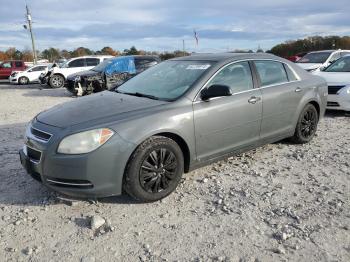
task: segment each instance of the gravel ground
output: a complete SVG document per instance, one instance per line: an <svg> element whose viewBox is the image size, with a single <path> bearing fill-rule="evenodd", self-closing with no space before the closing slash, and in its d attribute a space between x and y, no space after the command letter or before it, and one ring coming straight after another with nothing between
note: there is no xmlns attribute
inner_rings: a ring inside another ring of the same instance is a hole
<svg viewBox="0 0 350 262"><path fill-rule="evenodd" d="M320 124L317 137L309 144L300 146L282 142L269 145L197 170L186 175L175 193L160 202L145 204L135 202L127 196L114 197L95 201L68 199L47 189L27 175L19 163L18 150L22 147L25 124L39 112L59 103L74 100L63 89L49 90L38 90L36 85L21 87L0 83L0 260L7 261L243 261L350 261L350 164L349 160L350 146L350 118L340 113L328 113Z"/></svg>

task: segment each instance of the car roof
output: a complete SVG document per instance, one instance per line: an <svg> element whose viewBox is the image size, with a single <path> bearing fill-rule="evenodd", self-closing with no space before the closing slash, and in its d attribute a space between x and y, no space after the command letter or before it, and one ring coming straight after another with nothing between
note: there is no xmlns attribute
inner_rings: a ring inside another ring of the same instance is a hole
<svg viewBox="0 0 350 262"><path fill-rule="evenodd" d="M192 61L203 61L222 62L227 60L231 60L260 59L283 59L274 55L266 53L212 53L210 54L197 54L189 56L181 57L172 59L170 60L181 61L179 60L185 61L183 60Z"/></svg>

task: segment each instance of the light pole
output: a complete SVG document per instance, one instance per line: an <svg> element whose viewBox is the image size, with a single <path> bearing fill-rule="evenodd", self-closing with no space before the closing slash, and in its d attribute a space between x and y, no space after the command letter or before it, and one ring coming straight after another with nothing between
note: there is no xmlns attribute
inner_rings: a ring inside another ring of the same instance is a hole
<svg viewBox="0 0 350 262"><path fill-rule="evenodd" d="M33 63L36 64L37 62L37 56L36 51L34 38L32 30L32 18L29 10L28 5L26 5L26 9L27 17L28 24L31 37L33 53ZM24 28L27 29L27 27L28 26L24 25Z"/></svg>

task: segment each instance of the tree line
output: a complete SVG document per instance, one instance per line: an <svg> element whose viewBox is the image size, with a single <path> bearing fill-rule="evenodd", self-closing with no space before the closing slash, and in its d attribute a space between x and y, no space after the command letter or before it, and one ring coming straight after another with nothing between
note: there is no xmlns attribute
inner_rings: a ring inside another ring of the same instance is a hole
<svg viewBox="0 0 350 262"><path fill-rule="evenodd" d="M68 59L81 56L92 55L110 55L114 56L129 55L155 55L159 56L163 60L169 59L177 57L189 55L189 53L178 50L171 52L162 52L138 50L134 45L129 49L124 49L123 51L119 51L107 46L98 51L94 51L88 48L84 47L79 47L73 50L74 51L69 51L64 49L62 50L52 47L49 48L37 53L37 57L40 59L46 59L51 62L56 61L63 58ZM31 50L26 50L20 51L13 47L11 47L4 51L0 51L0 61L9 60L24 60L25 62L29 62L33 61L33 55Z"/></svg>
<svg viewBox="0 0 350 262"><path fill-rule="evenodd" d="M294 40L290 40L275 46L268 51L267 52L283 57L293 56L299 53L314 51L334 49L350 49L350 36L342 36L344 37L336 36L328 36L324 37L320 36L313 36L302 39Z"/></svg>

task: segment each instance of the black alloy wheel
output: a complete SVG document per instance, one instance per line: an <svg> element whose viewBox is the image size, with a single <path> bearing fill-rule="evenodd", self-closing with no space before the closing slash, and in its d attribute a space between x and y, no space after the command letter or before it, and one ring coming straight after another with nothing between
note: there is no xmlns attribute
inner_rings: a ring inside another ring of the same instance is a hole
<svg viewBox="0 0 350 262"><path fill-rule="evenodd" d="M175 190L181 179L184 169L184 158L183 153L179 145L174 140L167 137L159 136L153 136L141 143L130 157L124 176L123 183L123 188L129 195L138 200L145 202L150 202L159 200L167 196Z"/></svg>
<svg viewBox="0 0 350 262"><path fill-rule="evenodd" d="M169 185L176 177L178 165L177 164L177 160L175 156L172 152L165 148L161 148L152 151L144 160L141 166L140 173L140 182L142 187L148 192L153 193L157 193L167 189Z"/></svg>
<svg viewBox="0 0 350 262"><path fill-rule="evenodd" d="M315 134L317 127L317 123L318 119L317 112L311 108L309 108L309 109L305 111L302 119L300 129L301 127L301 133L304 138L307 139L311 137Z"/></svg>
<svg viewBox="0 0 350 262"><path fill-rule="evenodd" d="M312 140L316 133L319 119L318 111L317 110L313 104L307 104L301 112L298 121L293 137L291 139L294 143L301 144L306 143Z"/></svg>

